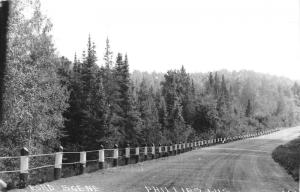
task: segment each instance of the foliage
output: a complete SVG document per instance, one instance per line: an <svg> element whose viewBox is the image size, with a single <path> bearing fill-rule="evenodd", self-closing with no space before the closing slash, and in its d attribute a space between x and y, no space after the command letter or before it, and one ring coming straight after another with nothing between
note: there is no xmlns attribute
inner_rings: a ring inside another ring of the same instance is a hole
<svg viewBox="0 0 300 192"><path fill-rule="evenodd" d="M5 110L3 120L0 131L0 147L8 150L3 153L18 154L21 147L26 147L33 153L44 151L49 148L45 146L53 147L58 143L62 135L62 129L64 125L63 113L68 106L68 93L66 87L61 84L57 73L59 64L59 60L55 53L50 33L52 25L45 16L41 14L40 7L40 3L37 1L27 4L17 1L13 1L11 9L11 16L9 22L8 53L7 70L5 73L5 81L4 106ZM33 13L28 19L22 14L21 9L33 9Z"/></svg>
<svg viewBox="0 0 300 192"><path fill-rule="evenodd" d="M286 169L289 174L296 180L294 181L299 181L299 165L300 157L299 159L300 149L300 138L297 138L284 145L281 145L276 148L272 153L272 155L273 159Z"/></svg>

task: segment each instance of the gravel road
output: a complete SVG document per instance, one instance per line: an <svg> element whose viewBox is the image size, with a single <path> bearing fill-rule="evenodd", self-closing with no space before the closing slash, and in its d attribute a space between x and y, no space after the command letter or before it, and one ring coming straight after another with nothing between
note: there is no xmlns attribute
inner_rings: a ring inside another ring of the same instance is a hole
<svg viewBox="0 0 300 192"><path fill-rule="evenodd" d="M267 192L298 191L298 183L293 180L271 157L272 150L277 146L295 138L300 135L300 127L293 127L295 128L284 129L278 132L258 137L200 149L174 156L142 162L135 164L102 170L91 173L73 177L65 178L38 186L21 190L11 190L14 191L70 191L92 191L115 192L198 192L223 192L227 191L234 192Z"/></svg>

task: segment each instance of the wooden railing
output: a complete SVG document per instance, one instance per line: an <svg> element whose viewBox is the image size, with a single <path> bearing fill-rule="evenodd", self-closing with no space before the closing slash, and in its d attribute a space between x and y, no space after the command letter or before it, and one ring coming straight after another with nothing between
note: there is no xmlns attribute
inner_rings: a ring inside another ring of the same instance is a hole
<svg viewBox="0 0 300 192"><path fill-rule="evenodd" d="M0 160L5 159L13 159L20 158L20 169L18 170L8 171L4 170L0 171L1 174L10 173L19 173L20 182L19 184L19 188L24 188L28 185L28 181L29 171L32 170L41 169L49 167L54 167L54 179L56 180L61 178L61 171L64 165L79 164L80 174L86 173L86 164L89 162L94 162L98 164L98 169L104 169L107 161L112 160L112 166L114 167L119 166L119 160L122 158L126 159L124 165L127 165L131 163L138 163L142 157L143 161L180 154L189 151L212 145L228 143L233 141L255 137L262 135L269 134L273 132L278 131L278 129L274 129L272 130L264 131L253 134L240 135L231 137L222 138L218 138L188 142L184 142L172 144L158 145L159 146L152 145L154 144L141 147L140 146L132 147L128 145L124 148L119 148L116 144L114 148L106 149L101 145L97 150L90 151L70 152L64 151L62 146L59 147L55 153L47 154L30 155L27 148L21 148L21 156L9 157L0 157ZM53 164L44 165L37 167L29 167L30 158L38 157L42 157L44 156L52 156L54 160ZM64 162L64 157L68 154L79 154L79 161L69 162ZM87 154L94 153L94 159L87 159Z"/></svg>

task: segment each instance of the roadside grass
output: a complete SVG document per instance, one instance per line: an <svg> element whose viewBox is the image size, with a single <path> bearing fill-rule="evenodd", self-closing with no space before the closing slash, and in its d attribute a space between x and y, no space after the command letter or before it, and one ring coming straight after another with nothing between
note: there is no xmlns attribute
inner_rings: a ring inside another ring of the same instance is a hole
<svg viewBox="0 0 300 192"><path fill-rule="evenodd" d="M300 137L298 137L298 138L291 141L286 144L278 146L278 147L273 150L272 154L272 158L284 168L285 168L288 173L296 180L294 181L299 181L299 174L300 154Z"/></svg>

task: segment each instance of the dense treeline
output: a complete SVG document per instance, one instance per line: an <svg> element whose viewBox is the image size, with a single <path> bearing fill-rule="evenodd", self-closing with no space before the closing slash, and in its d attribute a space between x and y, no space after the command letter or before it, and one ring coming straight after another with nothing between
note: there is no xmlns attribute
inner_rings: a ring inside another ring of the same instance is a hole
<svg viewBox="0 0 300 192"><path fill-rule="evenodd" d="M291 126L299 121L299 94L300 87L297 83L285 78L262 74L249 71L230 72L224 70L212 73L193 73L189 75L193 83L193 88L195 92L193 103L187 110L193 111L191 120L185 119L193 128L198 136L219 136L239 134L245 132L253 132L274 127L284 127ZM160 89L155 80L160 79L161 74L153 73L142 73L134 70L132 77L138 86L140 79L140 75L146 77L148 83L155 87L156 91Z"/></svg>
<svg viewBox="0 0 300 192"><path fill-rule="evenodd" d="M254 132L276 127L282 127L291 126L298 121L298 113L297 96L299 88L287 79L246 71L235 72L221 71L202 74L188 74L183 66L178 70L170 70L166 74L141 72L135 71L130 75L127 55L123 56L120 52L114 57L107 39L103 64L99 68L95 54L95 47L89 37L87 45L87 51L82 54L81 61L75 56L74 62L65 62L64 71L65 79L69 79L67 83L71 94L69 103L70 107L65 114L66 120L65 132L67 136L62 139L63 143L75 150L96 148L101 144L111 147L115 144L123 146L128 143L134 145L180 142L200 138L213 138Z"/></svg>
<svg viewBox="0 0 300 192"><path fill-rule="evenodd" d="M20 1L14 1L11 11L9 34L8 67L6 71L4 103L5 108L0 131L0 138L1 156L19 154L19 149L24 146L28 147L31 153L39 153L52 151L58 144L62 144L66 149L76 151L81 150L98 149L100 144L111 147L115 144L122 146L128 143L132 145L139 145L177 142L191 140L198 138L211 138L234 135L282 126L290 126L298 122L299 118L300 92L300 86L290 80L248 71L232 72L224 71L188 74L182 65L181 69L171 70L166 73L129 72L130 58L125 54L120 53L114 54L107 38L104 58L97 58L96 49L91 37L87 38L87 46L80 57L75 54L74 61L56 55L50 33L52 25L49 21L40 11L40 5L37 1L27 4ZM32 7L34 14L29 18L22 15L22 10L27 6Z"/></svg>

